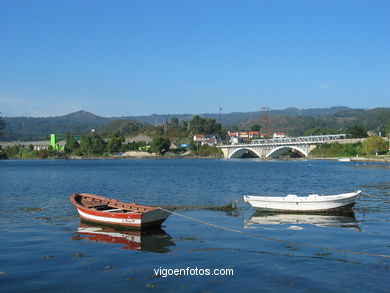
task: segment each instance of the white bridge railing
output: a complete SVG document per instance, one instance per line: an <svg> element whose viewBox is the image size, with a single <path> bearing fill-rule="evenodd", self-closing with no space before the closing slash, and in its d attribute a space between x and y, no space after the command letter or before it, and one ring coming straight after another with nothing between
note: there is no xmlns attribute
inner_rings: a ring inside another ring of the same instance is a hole
<svg viewBox="0 0 390 293"><path fill-rule="evenodd" d="M244 145L242 144L251 145L261 145L284 144L290 144L313 143L322 143L328 141L332 141L346 138L346 134L333 134L331 135L324 135L312 136L290 137L283 138L265 139L257 139L250 141L252 142L244 143L239 143L234 145ZM226 144L226 146L235 146L232 144Z"/></svg>

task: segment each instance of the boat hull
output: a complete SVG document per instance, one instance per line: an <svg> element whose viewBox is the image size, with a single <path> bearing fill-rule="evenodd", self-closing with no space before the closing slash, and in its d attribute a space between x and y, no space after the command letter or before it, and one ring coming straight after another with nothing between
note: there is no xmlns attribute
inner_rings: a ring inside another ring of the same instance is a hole
<svg viewBox="0 0 390 293"><path fill-rule="evenodd" d="M338 161L341 162L351 162L351 159L349 158L339 158Z"/></svg>
<svg viewBox="0 0 390 293"><path fill-rule="evenodd" d="M157 209L152 211L145 214L140 214L136 213L128 215L112 214L102 212L98 213L87 209L77 208L80 218L96 223L113 225L116 226L124 226L138 228L145 227L157 227L161 225L168 217L170 213Z"/></svg>
<svg viewBox="0 0 390 293"><path fill-rule="evenodd" d="M317 195L313 196L303 197L294 196L278 197L247 196L244 196L244 200L258 210L275 211L313 212L334 211L338 210L349 209L353 207L361 191L357 191L357 192L338 195L322 196Z"/></svg>

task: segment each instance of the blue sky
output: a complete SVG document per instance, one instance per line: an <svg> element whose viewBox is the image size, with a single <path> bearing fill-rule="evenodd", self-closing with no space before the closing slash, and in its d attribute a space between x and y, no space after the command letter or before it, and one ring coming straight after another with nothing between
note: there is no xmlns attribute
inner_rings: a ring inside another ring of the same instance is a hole
<svg viewBox="0 0 390 293"><path fill-rule="evenodd" d="M56 116L83 109L102 116L117 116L177 113L217 113L221 105L224 112L257 111L263 106L279 109L290 107L307 108L343 105L358 108L390 107L390 1L307 0L207 1L200 0L192 1L147 0L143 1L103 1L95 0L39 1L0 0L0 111L2 116Z"/></svg>

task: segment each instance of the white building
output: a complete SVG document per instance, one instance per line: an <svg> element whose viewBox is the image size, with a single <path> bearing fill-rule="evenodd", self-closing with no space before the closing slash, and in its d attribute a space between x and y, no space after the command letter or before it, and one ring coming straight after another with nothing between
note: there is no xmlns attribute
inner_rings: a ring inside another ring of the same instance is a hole
<svg viewBox="0 0 390 293"><path fill-rule="evenodd" d="M288 136L284 133L274 133L273 136L274 140L276 138L285 138Z"/></svg>

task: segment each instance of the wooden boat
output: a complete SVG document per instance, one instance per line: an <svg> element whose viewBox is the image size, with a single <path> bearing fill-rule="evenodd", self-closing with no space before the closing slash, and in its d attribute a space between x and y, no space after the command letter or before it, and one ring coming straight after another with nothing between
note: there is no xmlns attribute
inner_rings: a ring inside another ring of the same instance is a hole
<svg viewBox="0 0 390 293"><path fill-rule="evenodd" d="M292 194L282 197L258 196L254 196L244 195L244 201L247 202L257 209L262 210L284 211L288 211L311 212L344 209L353 207L357 199L361 192L360 190L354 192L334 195L323 195L313 194L303 197Z"/></svg>
<svg viewBox="0 0 390 293"><path fill-rule="evenodd" d="M151 227L158 227L165 221L174 209L174 208L165 209L163 210L157 207L144 206L133 203L126 203L116 200L92 194L82 193L75 193L70 196L71 202L75 205L81 218L85 220L97 223L118 226L123 226L136 228Z"/></svg>

